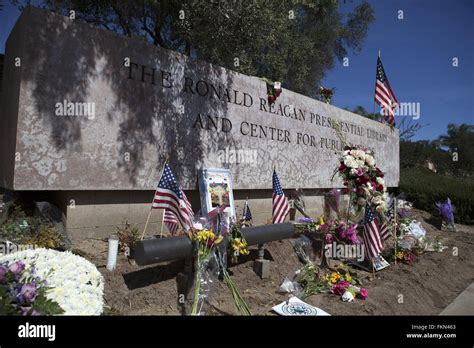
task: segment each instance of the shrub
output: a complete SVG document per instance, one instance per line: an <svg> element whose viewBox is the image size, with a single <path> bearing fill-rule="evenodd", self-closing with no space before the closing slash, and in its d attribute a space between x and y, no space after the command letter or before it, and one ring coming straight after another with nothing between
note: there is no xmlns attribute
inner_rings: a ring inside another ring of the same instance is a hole
<svg viewBox="0 0 474 348"><path fill-rule="evenodd" d="M0 240L7 240L16 244L32 244L41 247L57 249L64 249L64 238L54 225L50 222L41 217L35 216L28 216L20 205L16 204L12 204L9 208L8 213L8 218L4 223L0 225Z"/></svg>
<svg viewBox="0 0 474 348"><path fill-rule="evenodd" d="M401 168L399 191L403 192L407 195L407 199L413 202L414 206L425 211L432 212L436 212L435 203L445 201L449 197L455 207L455 222L466 224L474 224L474 199L473 195L474 191L474 179L470 178L461 178L436 174L425 168L413 167L415 168Z"/></svg>

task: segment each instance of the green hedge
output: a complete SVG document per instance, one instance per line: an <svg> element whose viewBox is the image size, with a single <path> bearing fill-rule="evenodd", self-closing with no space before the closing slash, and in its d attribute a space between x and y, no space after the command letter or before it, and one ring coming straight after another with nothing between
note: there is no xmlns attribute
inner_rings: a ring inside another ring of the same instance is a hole
<svg viewBox="0 0 474 348"><path fill-rule="evenodd" d="M461 178L449 176L445 176L434 173L425 168L401 168L399 191L405 193L409 201L413 202L415 207L430 212L436 211L435 202L445 201L449 197L455 207L455 222L465 224L474 224L474 178Z"/></svg>

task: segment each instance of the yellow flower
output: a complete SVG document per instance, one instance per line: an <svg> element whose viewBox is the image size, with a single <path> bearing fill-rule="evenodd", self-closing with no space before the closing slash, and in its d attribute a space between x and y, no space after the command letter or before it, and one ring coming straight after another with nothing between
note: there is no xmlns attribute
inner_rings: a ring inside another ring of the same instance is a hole
<svg viewBox="0 0 474 348"><path fill-rule="evenodd" d="M345 276L346 282L347 280L350 284L352 282L352 278L350 274L351 273L346 272Z"/></svg>
<svg viewBox="0 0 474 348"><path fill-rule="evenodd" d="M320 224L318 225L323 225L325 223L323 217L320 217L318 223Z"/></svg>
<svg viewBox="0 0 474 348"><path fill-rule="evenodd" d="M398 251L396 254L396 256L398 259L402 259L404 257L404 253L402 251Z"/></svg>
<svg viewBox="0 0 474 348"><path fill-rule="evenodd" d="M339 281L341 277L341 275L337 272L333 272L330 279L331 283L335 283Z"/></svg>

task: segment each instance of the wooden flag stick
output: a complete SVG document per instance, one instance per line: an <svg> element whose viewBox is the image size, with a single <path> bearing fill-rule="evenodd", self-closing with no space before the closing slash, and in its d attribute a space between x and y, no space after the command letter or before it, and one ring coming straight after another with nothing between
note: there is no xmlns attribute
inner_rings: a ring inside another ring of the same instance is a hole
<svg viewBox="0 0 474 348"><path fill-rule="evenodd" d="M165 215L165 211L163 208L162 220L160 234L160 238L163 238L163 231L164 219Z"/></svg>
<svg viewBox="0 0 474 348"><path fill-rule="evenodd" d="M153 209L153 203L155 195L154 193L152 204L152 206L150 209L145 225L141 238L142 241L145 235L148 224L151 214L151 213ZM165 161L161 172L160 179L160 181L162 177L168 160L168 155L165 159Z"/></svg>
<svg viewBox="0 0 474 348"><path fill-rule="evenodd" d="M394 196L394 226L393 231L395 242L394 248L395 260L395 264L397 264L397 242L398 244L396 232L397 228L397 200Z"/></svg>
<svg viewBox="0 0 474 348"><path fill-rule="evenodd" d="M152 209L151 207L145 224L145 225L141 238L141 240L143 240L147 227L151 214L152 210Z"/></svg>

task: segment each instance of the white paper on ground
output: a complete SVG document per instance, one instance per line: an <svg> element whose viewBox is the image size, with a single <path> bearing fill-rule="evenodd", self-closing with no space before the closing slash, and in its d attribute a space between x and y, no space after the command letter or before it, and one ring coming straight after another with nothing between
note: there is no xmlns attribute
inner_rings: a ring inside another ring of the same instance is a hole
<svg viewBox="0 0 474 348"><path fill-rule="evenodd" d="M276 312L277 314L285 316L329 316L330 314L317 307L312 306L308 304L296 297L291 297L288 301L283 302L273 307L272 310Z"/></svg>
<svg viewBox="0 0 474 348"><path fill-rule="evenodd" d="M389 266L390 264L380 255L375 259L374 260L374 267L375 271L379 271Z"/></svg>

